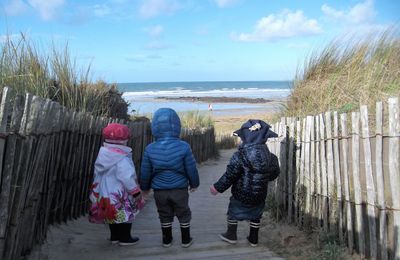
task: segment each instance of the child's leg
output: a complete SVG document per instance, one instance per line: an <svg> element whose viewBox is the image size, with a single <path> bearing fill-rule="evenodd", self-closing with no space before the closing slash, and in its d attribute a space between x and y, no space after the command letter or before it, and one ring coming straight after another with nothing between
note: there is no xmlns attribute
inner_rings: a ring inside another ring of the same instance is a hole
<svg viewBox="0 0 400 260"><path fill-rule="evenodd" d="M172 224L174 216L174 209L172 201L170 199L171 195L171 191L163 190L165 191L154 191L154 196L161 224L162 234L163 246L166 247L170 247L172 244L173 237L172 236Z"/></svg>
<svg viewBox="0 0 400 260"><path fill-rule="evenodd" d="M228 216L227 221L227 231L224 233L220 234L220 237L222 240L231 244L236 244L237 242L237 229L238 221L233 219L230 219Z"/></svg>
<svg viewBox="0 0 400 260"><path fill-rule="evenodd" d="M119 228L120 232L120 236L119 245L123 246L134 245L139 241L139 238L137 237L131 237L131 230L132 224L130 223L122 223L117 225L119 225L121 227Z"/></svg>
<svg viewBox="0 0 400 260"><path fill-rule="evenodd" d="M170 223L161 223L162 233L163 248L164 247L170 247L172 244L173 237L172 236L172 222L168 222Z"/></svg>
<svg viewBox="0 0 400 260"><path fill-rule="evenodd" d="M247 238L250 243L250 245L254 247L258 245L258 233L260 226L260 219L250 220L250 228L249 235Z"/></svg>
<svg viewBox="0 0 400 260"><path fill-rule="evenodd" d="M182 244L182 247L190 247L193 241L192 237L190 235L190 227L191 215L191 211L188 204L189 200L189 195L187 189L179 189L173 191L173 195L176 215L180 223Z"/></svg>
<svg viewBox="0 0 400 260"><path fill-rule="evenodd" d="M119 229L118 231L119 224L109 224L110 234L110 238L111 244L117 244L119 241L119 235L118 233Z"/></svg>

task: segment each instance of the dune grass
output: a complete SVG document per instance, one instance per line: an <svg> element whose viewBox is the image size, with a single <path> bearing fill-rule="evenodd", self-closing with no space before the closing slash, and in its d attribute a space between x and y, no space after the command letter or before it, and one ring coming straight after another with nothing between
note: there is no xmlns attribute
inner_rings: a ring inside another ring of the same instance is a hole
<svg viewBox="0 0 400 260"><path fill-rule="evenodd" d="M368 105L374 111L375 102L387 100L388 96L400 96L400 38L398 28L392 28L379 35L370 36L360 40L351 39L346 41L336 40L327 45L322 51L312 53L305 61L302 69L298 69L294 82L294 87L288 99L287 107L282 111L285 116L304 116L308 114L315 114L331 110L336 110L340 112L349 112L358 109L360 104Z"/></svg>
<svg viewBox="0 0 400 260"><path fill-rule="evenodd" d="M42 51L22 33L19 38L13 38L9 37L0 43L0 90L6 86L11 87L16 93L23 94L27 92L38 96L56 101L67 107L77 111L90 112L96 115L127 118L127 109L128 105L122 98L115 85L110 85L102 81L92 82L91 78L90 65L84 68L78 67L76 60L71 58L68 45L67 43L63 48L58 48L53 44L46 52Z"/></svg>
<svg viewBox="0 0 400 260"><path fill-rule="evenodd" d="M214 122L210 116L206 114L203 114L198 111L187 111L189 112L180 113L179 116L181 120L182 127L190 129L194 129L207 127L214 126Z"/></svg>

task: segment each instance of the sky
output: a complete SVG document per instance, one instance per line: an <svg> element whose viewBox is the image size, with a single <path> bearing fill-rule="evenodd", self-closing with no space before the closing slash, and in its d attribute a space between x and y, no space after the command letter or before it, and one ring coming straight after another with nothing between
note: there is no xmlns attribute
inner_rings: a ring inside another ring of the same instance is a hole
<svg viewBox="0 0 400 260"><path fill-rule="evenodd" d="M68 44L71 55L82 69L91 65L92 78L104 80L111 83L134 82L216 81L292 80L298 68L311 53L321 49L334 39L357 35L357 37L381 32L390 26L398 25L400 20L400 0L315 0L311 1L275 0L105 0L101 1L37 0L0 0L0 45L7 37L18 38L21 32L38 46L46 51L52 43L61 48Z"/></svg>

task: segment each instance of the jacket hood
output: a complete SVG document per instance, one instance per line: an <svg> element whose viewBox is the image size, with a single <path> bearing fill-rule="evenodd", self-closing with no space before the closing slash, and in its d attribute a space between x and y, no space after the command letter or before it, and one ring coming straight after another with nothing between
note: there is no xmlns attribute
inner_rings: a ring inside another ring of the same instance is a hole
<svg viewBox="0 0 400 260"><path fill-rule="evenodd" d="M104 146L100 148L99 154L96 160L95 165L95 169L97 173L101 175L107 173L110 168L111 168L119 162L126 157L132 156L131 155L132 148L122 145L104 143Z"/></svg>
<svg viewBox="0 0 400 260"><path fill-rule="evenodd" d="M234 130L234 135L239 136L244 144L264 144L267 140L268 138L279 137L276 133L269 129L272 127L265 122L261 120L255 119L251 119L244 123L241 127L241 128L235 131Z"/></svg>
<svg viewBox="0 0 400 260"><path fill-rule="evenodd" d="M180 119L176 112L172 109L168 108L159 108L155 113L152 120L151 127L153 136L157 139L159 138L168 137L174 137L179 138L180 133L181 129L181 124Z"/></svg>

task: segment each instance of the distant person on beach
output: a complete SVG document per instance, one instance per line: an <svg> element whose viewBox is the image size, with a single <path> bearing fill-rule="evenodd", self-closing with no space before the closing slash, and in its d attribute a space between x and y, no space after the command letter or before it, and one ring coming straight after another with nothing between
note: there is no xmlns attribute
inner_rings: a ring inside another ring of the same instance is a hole
<svg viewBox="0 0 400 260"><path fill-rule="evenodd" d="M154 191L154 196L161 224L163 247L171 247L173 238L172 235L172 223L176 215L180 223L181 235L181 245L185 248L191 246L193 240L190 234L191 211L188 204L189 196L188 189L192 192L196 190L199 185L199 178L195 160L189 144L179 139L181 128L180 118L174 110L169 108L160 108L154 114L151 126L152 133L156 140L147 146L144 153L141 167L140 184L142 190L146 197L151 187Z"/></svg>
<svg viewBox="0 0 400 260"><path fill-rule="evenodd" d="M102 134L104 139L104 143L100 150L95 163L94 176L94 180L91 187L90 202L89 221L93 223L108 224L111 233L110 238L111 244L118 244L122 246L134 245L139 241L139 237L131 237L131 230L132 222L143 207L144 203L142 196L141 191L137 182L134 164L132 160L132 149L126 145L130 136L130 131L128 127L122 124L112 123L103 129Z"/></svg>
<svg viewBox="0 0 400 260"><path fill-rule="evenodd" d="M219 180L210 187L210 192L214 195L225 192L231 186L231 195L227 213L227 231L219 236L224 241L233 244L237 244L237 229L238 221L250 221L250 230L247 239L252 247L258 246L258 233L267 195L268 182L273 180L279 175L280 171L278 160L276 156L270 152L266 144L267 139L273 137L277 137L277 134L270 130L270 126L262 120L249 120L240 127L240 129L235 131L234 135L239 136L242 141L237 150L232 156L224 174Z"/></svg>

